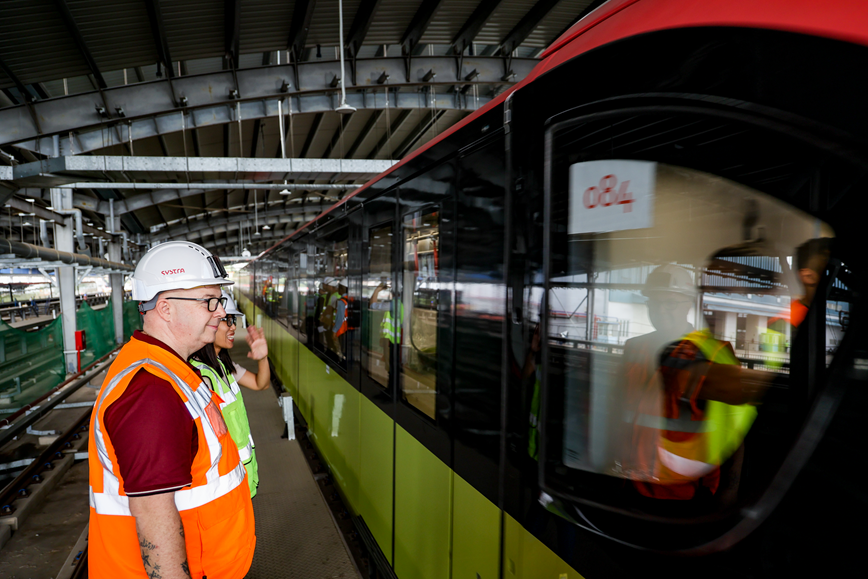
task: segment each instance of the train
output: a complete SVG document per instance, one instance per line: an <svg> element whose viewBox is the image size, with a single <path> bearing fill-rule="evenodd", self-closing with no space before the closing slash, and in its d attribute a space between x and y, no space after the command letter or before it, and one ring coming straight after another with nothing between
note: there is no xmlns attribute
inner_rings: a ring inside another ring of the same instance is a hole
<svg viewBox="0 0 868 579"><path fill-rule="evenodd" d="M868 6L861 2L609 0L585 16L547 49L531 75L260 255L238 272L237 296L250 321L266 328L274 370L290 393L349 510L384 562L379 575L413 579L628 577L657 572L671 577L797 576L858 570L868 499L857 459L865 449L864 411L868 389L868 334L860 331L865 312L864 194L868 172ZM680 368L708 370L675 395L661 369L677 357L671 344L700 344ZM711 372L727 371L726 394L695 394L712 390ZM695 337L664 340L670 321ZM721 408L731 410L733 423L709 419ZM690 454L679 454L679 440L698 440ZM709 343L726 352L727 360L704 354ZM645 374L637 403L633 371ZM672 492L675 472L688 495Z"/></svg>

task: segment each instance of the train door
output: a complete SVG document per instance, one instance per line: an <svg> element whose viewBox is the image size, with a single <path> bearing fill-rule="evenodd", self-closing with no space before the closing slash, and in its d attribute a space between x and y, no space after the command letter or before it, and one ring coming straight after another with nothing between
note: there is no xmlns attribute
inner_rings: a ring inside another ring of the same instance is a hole
<svg viewBox="0 0 868 579"><path fill-rule="evenodd" d="M399 266L393 295L395 331L401 337L392 364L396 379L395 434L394 570L398 576L447 578L449 574L451 517L452 455L449 431L452 380L454 277L454 164L446 161L401 186L399 193L399 219L393 239L398 246Z"/></svg>

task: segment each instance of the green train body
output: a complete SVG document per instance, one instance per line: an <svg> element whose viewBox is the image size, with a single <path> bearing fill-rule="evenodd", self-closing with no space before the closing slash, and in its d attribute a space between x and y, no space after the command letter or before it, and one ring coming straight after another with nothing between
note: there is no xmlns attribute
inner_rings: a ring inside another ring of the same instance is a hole
<svg viewBox="0 0 868 579"><path fill-rule="evenodd" d="M364 523L389 567L399 579L565 579L664 574L669 577L802 576L810 571L848 570L857 563L863 533L850 531L868 515L858 460L867 438L861 426L868 390L868 333L862 331L867 268L863 233L868 87L860 72L868 62L868 12L859 2L842 2L837 11L813 3L724 1L623 0L606 3L552 45L529 77L240 269L237 293L249 322L265 328L276 373L291 394L347 506ZM730 349L728 382L714 382L711 362L701 384L676 397L666 366L686 338L660 340L677 321L697 341ZM748 408L737 429L708 418L720 409ZM662 271L678 299L661 306L651 284Z"/></svg>

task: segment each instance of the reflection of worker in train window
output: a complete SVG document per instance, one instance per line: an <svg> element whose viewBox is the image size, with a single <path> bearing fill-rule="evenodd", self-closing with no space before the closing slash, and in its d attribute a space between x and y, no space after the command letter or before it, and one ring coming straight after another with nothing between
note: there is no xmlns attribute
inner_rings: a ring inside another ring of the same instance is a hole
<svg viewBox="0 0 868 579"><path fill-rule="evenodd" d="M317 326L317 342L324 346L328 345L327 344L326 330L331 328L333 321L332 314L333 310L330 306L335 289L333 285L336 279L332 277L326 277L320 286L317 296L317 301L315 314L315 318Z"/></svg>
<svg viewBox="0 0 868 579"><path fill-rule="evenodd" d="M334 303L334 320L333 325L330 329L331 343L332 350L340 357L342 354L341 337L349 330L349 306L348 289L346 285L346 280L342 279L336 282L337 286L337 298Z"/></svg>
<svg viewBox="0 0 868 579"><path fill-rule="evenodd" d="M390 367L390 354L392 345L401 343L401 333L403 322L403 302L397 301L398 312L393 316L392 311L393 300L388 278L383 277L373 293L369 301L369 310L384 311L380 327L379 343L383 356L383 362L387 372ZM385 294L388 298L383 298L380 294Z"/></svg>
<svg viewBox="0 0 868 579"><path fill-rule="evenodd" d="M642 293L646 296L649 318L656 331L627 341L624 352L625 420L631 425L622 431L629 440L620 441L623 475L633 480L637 490L644 496L660 499L686 500L715 494L720 486L722 465L738 450L756 415L755 407L748 403L757 400L767 379L764 374L742 369L730 344L713 338L709 332L697 330L687 321L688 313L696 301L697 291L690 273L677 265L664 265L655 269L648 277Z"/></svg>
<svg viewBox="0 0 868 579"><path fill-rule="evenodd" d="M832 238L817 238L808 241L797 248L795 259L795 267L798 277L804 288L804 295L798 299L794 299L791 303L790 320L793 327L798 327L806 317L810 304L813 299L822 274L829 260Z"/></svg>

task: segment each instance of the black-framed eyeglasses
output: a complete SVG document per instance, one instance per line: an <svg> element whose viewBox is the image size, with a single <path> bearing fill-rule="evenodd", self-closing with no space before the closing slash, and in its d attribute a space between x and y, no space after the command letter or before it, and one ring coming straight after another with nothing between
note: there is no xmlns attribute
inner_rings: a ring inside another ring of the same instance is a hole
<svg viewBox="0 0 868 579"><path fill-rule="evenodd" d="M220 320L224 322L230 327L236 326L237 321L236 319L236 315L232 314L230 314Z"/></svg>
<svg viewBox="0 0 868 579"><path fill-rule="evenodd" d="M220 296L222 297L202 298L169 297L164 299L171 300L196 301L207 302L208 310L210 312L216 311L218 302L220 306L225 307L228 298Z"/></svg>

